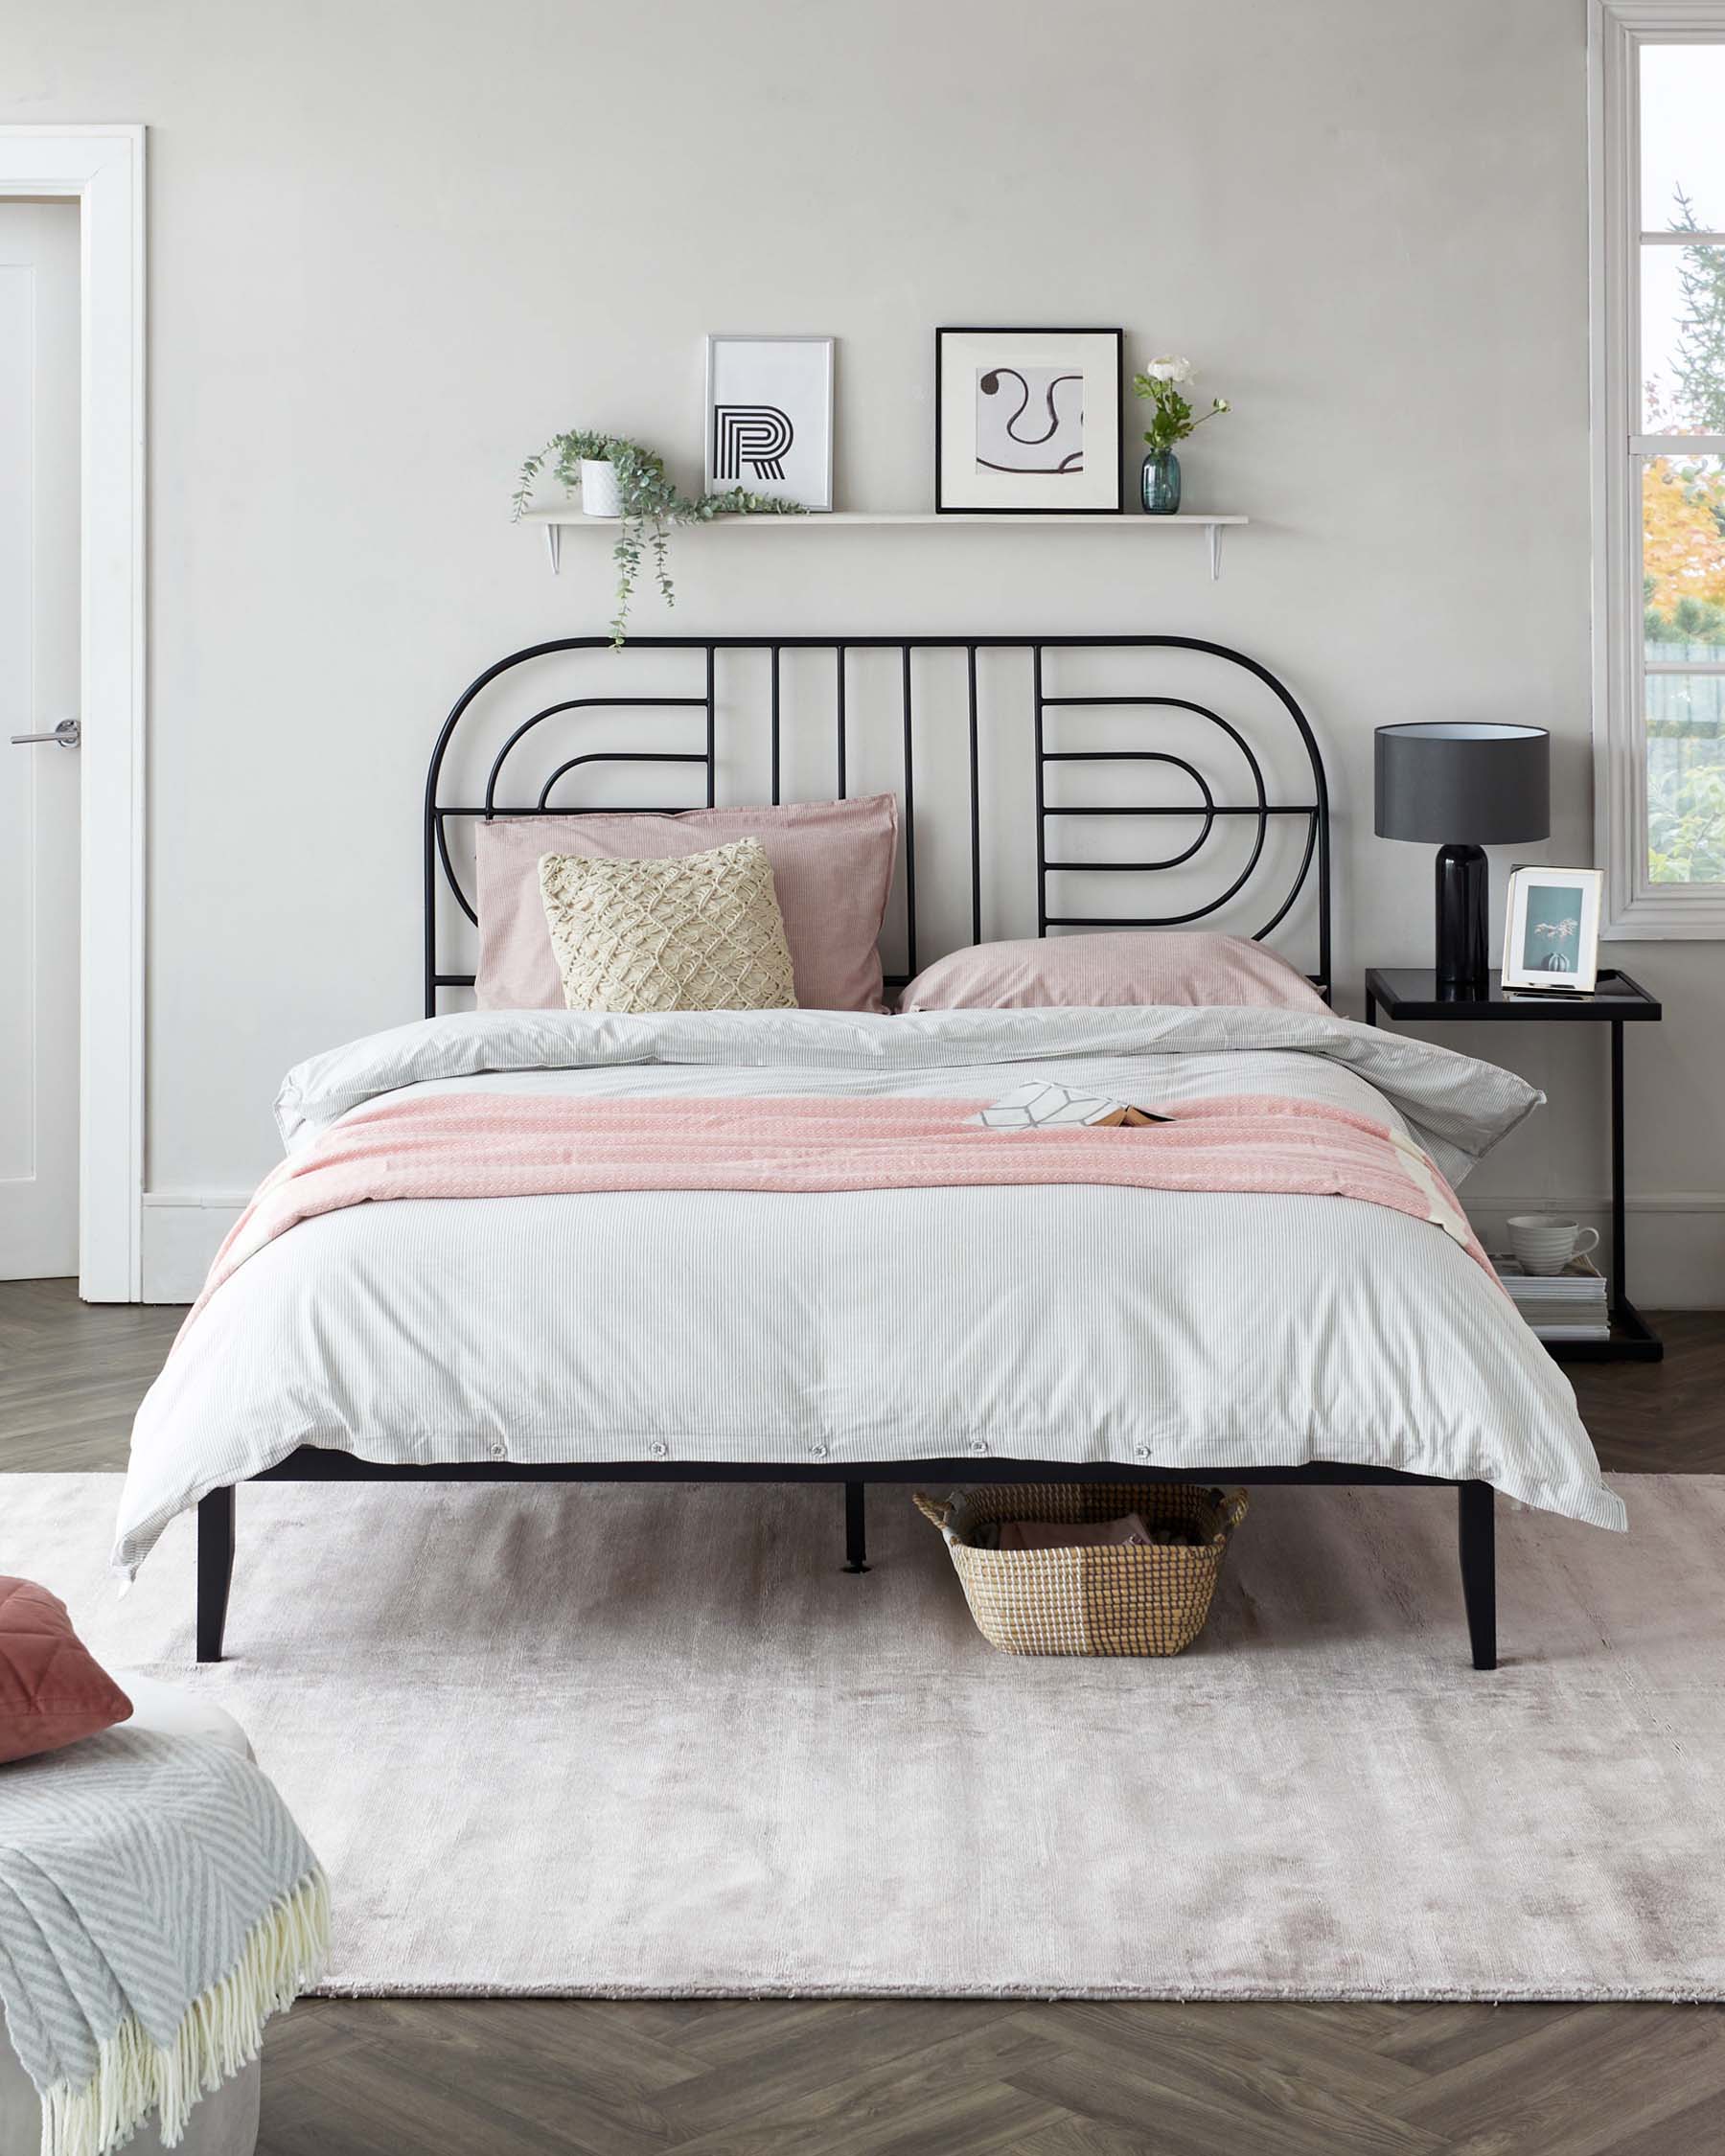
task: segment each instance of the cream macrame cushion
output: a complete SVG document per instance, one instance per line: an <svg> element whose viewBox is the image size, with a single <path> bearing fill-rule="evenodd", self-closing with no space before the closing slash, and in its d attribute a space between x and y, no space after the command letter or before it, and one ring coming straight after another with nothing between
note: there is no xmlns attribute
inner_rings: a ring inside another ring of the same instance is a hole
<svg viewBox="0 0 1725 2156"><path fill-rule="evenodd" d="M607 860L548 853L539 860L540 885L567 1008L635 1013L717 1009L769 1009L796 1007L792 964L769 857L753 837L678 859Z"/></svg>

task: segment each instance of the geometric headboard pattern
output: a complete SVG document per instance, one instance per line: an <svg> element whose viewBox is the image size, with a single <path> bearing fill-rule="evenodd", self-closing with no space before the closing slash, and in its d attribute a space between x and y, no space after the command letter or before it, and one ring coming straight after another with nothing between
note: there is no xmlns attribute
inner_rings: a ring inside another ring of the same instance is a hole
<svg viewBox="0 0 1725 2156"><path fill-rule="evenodd" d="M1308 721L1286 686L1253 657L1200 639L1170 635L910 635L638 637L615 652L606 636L563 637L512 653L485 669L453 704L436 742L425 789L425 1001L431 1016L442 991L472 986L448 954L476 919L465 838L476 821L601 807L648 814L718 804L722 791L737 803L896 791L902 803L903 848L895 905L905 981L934 954L926 896L919 920L919 842L941 869L940 948L982 941L989 886L1009 916L1023 902L1010 849L1002 866L1000 824L1018 824L1034 845L1034 930L1184 926L1203 919L1264 941L1287 924L1316 954L1308 975L1327 996L1331 985L1330 813L1322 759Z"/></svg>

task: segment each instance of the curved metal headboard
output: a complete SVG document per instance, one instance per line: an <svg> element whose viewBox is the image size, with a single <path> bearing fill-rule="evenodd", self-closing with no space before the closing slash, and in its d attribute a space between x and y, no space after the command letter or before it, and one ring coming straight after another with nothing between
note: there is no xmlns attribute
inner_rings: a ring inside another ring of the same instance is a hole
<svg viewBox="0 0 1725 2156"><path fill-rule="evenodd" d="M631 650L703 654L703 681L701 695L585 695L548 702L514 726L491 764L481 802L447 802L439 796L445 761L457 727L486 689L512 671L550 655L610 649L607 635L558 638L512 653L486 669L459 697L442 726L429 765L425 796L425 989L426 1016L434 1015L439 990L473 986L473 975L442 970L438 952L439 874L471 922L478 916L450 858L448 825L454 821L556 814L548 799L558 781L588 764L697 765L703 769L705 806L716 805L716 654L735 651L768 655L770 800L781 799L781 657L786 652L821 651L835 656L833 720L838 798L847 788L847 654L886 649L900 653L904 872L908 974L888 980L906 980L917 971L916 906L915 713L911 654L919 650L966 654L972 944L982 942L982 857L978 745L978 652L1028 651L1032 673L1038 933L1052 928L1162 928L1183 926L1216 913L1237 898L1260 865L1272 818L1304 818L1304 844L1292 883L1253 940L1264 940L1282 922L1316 871L1318 967L1310 977L1327 998L1331 985L1331 892L1328 795L1322 757L1310 724L1288 688L1255 659L1212 642L1171 634L1106 636L636 636L606 664L618 667ZM1063 651L1186 651L1243 669L1272 693L1299 736L1310 772L1309 799L1273 799L1258 757L1241 728L1204 702L1160 694L1050 695L1044 689L1046 654ZM1217 899L1184 911L1160 915L1080 915L1048 911L1049 876L1101 872L1145 874L1181 867L1200 852L1222 818L1255 818L1256 831L1245 866ZM561 714L599 709L689 709L702 714L702 747L685 751L595 750L556 763L531 803L497 798L505 761L530 732ZM1202 772L1185 757L1159 748L1052 749L1046 745L1046 715L1062 708L1129 706L1188 714L1220 728L1242 757L1251 779L1250 801L1218 800ZM1049 858L1047 837L1050 821L1093 815L1201 819L1203 829L1189 846L1157 860L1092 861ZM1158 763L1180 768L1197 785L1203 805L1048 804L1045 795L1048 765ZM652 806L617 813L676 814Z"/></svg>

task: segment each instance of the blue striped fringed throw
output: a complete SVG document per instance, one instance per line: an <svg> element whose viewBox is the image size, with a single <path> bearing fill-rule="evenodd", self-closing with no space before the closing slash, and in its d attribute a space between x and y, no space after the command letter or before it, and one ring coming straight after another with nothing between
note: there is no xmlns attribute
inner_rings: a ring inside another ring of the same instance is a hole
<svg viewBox="0 0 1725 2156"><path fill-rule="evenodd" d="M288 2006L320 1971L328 1944L328 1890L315 1859L273 1785L250 1761L215 1743L120 1727L50 1754L0 1766L0 1999L14 2050L43 2101L42 2156L104 2156L154 2113L164 2144L176 2142L193 2105L255 2056L267 2017Z"/></svg>

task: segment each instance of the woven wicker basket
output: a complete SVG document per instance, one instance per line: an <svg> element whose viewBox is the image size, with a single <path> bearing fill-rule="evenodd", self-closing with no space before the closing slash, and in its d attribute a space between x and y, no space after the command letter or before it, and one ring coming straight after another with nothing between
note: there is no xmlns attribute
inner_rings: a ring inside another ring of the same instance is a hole
<svg viewBox="0 0 1725 2156"><path fill-rule="evenodd" d="M1144 1485L1086 1483L978 1486L940 1502L917 1492L914 1502L942 1532L977 1625L993 1645L1011 1654L1162 1657L1182 1652L1202 1631L1233 1529L1248 1510L1246 1493L1166 1482ZM1018 1519L1066 1524L1114 1519L1138 1512L1149 1527L1178 1524L1197 1527L1203 1544L1089 1547L1021 1551L975 1548L970 1538L982 1523Z"/></svg>

